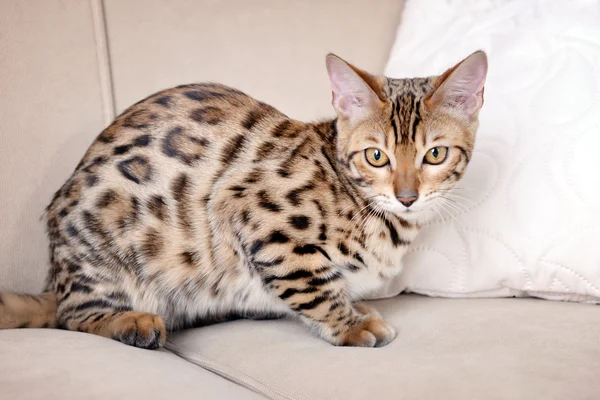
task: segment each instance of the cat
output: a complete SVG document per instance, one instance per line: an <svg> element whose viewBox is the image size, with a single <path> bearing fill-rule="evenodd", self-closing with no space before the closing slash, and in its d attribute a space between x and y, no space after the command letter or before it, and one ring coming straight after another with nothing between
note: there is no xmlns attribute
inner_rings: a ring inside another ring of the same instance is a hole
<svg viewBox="0 0 600 400"><path fill-rule="evenodd" d="M0 295L0 328L59 328L101 335L140 348L154 349L164 345L167 333L229 315L296 315L323 339L335 345L373 347L386 345L396 337L395 329L375 310L357 302L401 272L401 259L434 207L463 176L472 154L487 71L487 54L477 51L438 77L398 79L372 75L329 53L326 60L336 118L315 123L296 122L270 106L227 86L210 83L185 85L159 92L130 107L99 135L46 210L51 265L44 293L38 296L7 293Z"/></svg>

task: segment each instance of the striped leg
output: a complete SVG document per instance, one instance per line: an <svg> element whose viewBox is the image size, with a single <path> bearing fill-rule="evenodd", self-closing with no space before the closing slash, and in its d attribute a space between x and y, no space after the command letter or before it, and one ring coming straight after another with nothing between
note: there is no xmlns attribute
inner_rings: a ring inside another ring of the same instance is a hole
<svg viewBox="0 0 600 400"><path fill-rule="evenodd" d="M326 340L335 345L349 346L378 347L386 345L395 338L395 330L375 311L363 305L353 306L347 294L346 283L341 274L334 266L327 264L327 258L317 251L311 253L311 249L307 249L302 255L288 255L281 264L266 260L261 261L257 253L255 263L262 266L260 269L266 286L273 291L305 322L312 327Z"/></svg>
<svg viewBox="0 0 600 400"><path fill-rule="evenodd" d="M160 316L148 313L129 311L123 312L91 312L81 319L70 318L65 325L70 330L75 330L90 333L117 340L125 344L146 349L155 349L163 345L166 340L166 333L164 321Z"/></svg>
<svg viewBox="0 0 600 400"><path fill-rule="evenodd" d="M111 281L96 276L93 268L83 262L76 266L70 265L71 273L60 277L54 286L58 298L57 319L58 327L69 330L85 332L113 339L132 346L149 349L156 349L165 343L166 337L165 323L161 316L133 310L130 297L122 288L118 281Z"/></svg>

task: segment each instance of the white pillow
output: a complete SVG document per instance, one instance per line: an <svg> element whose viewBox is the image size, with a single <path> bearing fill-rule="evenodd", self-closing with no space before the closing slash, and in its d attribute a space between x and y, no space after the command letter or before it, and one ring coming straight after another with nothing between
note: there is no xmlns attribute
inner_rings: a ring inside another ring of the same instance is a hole
<svg viewBox="0 0 600 400"><path fill-rule="evenodd" d="M489 71L474 154L467 173L455 194L465 198L457 208L466 208L466 212L427 224L405 258L403 274L375 297L388 297L404 290L433 296L460 297L534 296L548 299L600 303L600 2L595 0L496 1L492 0L408 0L385 74L392 77L426 76L440 73L477 49L484 49L489 57Z"/></svg>

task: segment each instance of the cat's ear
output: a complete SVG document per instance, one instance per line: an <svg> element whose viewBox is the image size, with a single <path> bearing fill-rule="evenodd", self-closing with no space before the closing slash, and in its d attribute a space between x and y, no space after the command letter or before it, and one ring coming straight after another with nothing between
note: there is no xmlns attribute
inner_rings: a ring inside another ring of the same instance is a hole
<svg viewBox="0 0 600 400"><path fill-rule="evenodd" d="M445 107L455 110L463 116L470 120L476 117L483 104L484 85L486 78L488 66L486 53L482 51L477 51L466 58L453 67L448 70L438 78L437 88L426 102L426 105L431 108L440 107Z"/></svg>
<svg viewBox="0 0 600 400"><path fill-rule="evenodd" d="M376 77L351 65L333 54L328 54L326 58L326 65L332 89L332 103L339 116L355 122L369 118L374 113L382 108L383 104L382 101L376 93L377 87L377 82Z"/></svg>

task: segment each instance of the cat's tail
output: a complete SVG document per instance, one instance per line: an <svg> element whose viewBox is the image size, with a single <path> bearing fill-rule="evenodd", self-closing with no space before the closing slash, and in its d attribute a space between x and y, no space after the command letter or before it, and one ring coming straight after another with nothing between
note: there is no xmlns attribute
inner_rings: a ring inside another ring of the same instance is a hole
<svg viewBox="0 0 600 400"><path fill-rule="evenodd" d="M56 328L56 322L57 299L55 293L43 293L39 295L33 295L6 293L0 293L0 329L27 328Z"/></svg>

